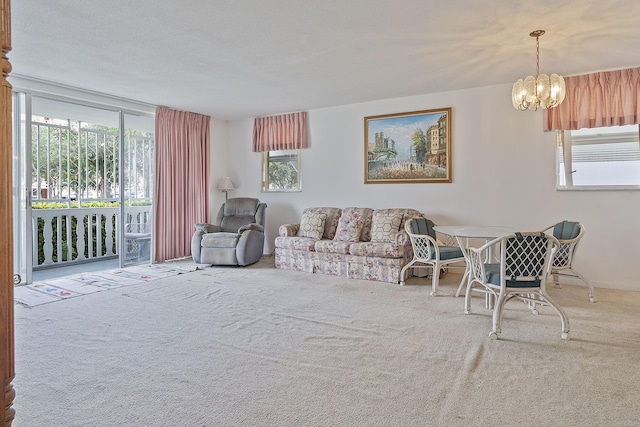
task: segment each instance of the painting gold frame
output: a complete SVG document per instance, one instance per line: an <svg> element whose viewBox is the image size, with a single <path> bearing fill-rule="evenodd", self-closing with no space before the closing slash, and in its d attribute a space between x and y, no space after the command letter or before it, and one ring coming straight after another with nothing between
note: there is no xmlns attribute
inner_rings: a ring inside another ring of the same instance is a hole
<svg viewBox="0 0 640 427"><path fill-rule="evenodd" d="M451 137L452 119L452 107L444 108L364 117L364 126L365 137L364 150L365 184L386 183L452 183Z"/></svg>

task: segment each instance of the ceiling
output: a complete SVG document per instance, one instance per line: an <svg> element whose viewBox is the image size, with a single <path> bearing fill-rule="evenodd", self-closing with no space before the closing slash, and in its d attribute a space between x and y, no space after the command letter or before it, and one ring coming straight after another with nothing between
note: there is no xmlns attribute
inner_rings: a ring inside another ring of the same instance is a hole
<svg viewBox="0 0 640 427"><path fill-rule="evenodd" d="M513 82L535 72L535 39L528 36L533 29L547 30L540 40L540 73L568 75L640 66L640 2L636 0L393 0L122 0L100 1L72 0L13 0L12 5L12 51L8 52L15 76L35 78L138 101L206 114L222 119L236 119Z"/></svg>

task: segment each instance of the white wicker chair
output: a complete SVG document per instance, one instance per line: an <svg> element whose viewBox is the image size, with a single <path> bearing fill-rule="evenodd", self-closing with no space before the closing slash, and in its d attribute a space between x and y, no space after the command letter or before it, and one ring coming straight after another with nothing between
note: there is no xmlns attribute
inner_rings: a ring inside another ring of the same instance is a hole
<svg viewBox="0 0 640 427"><path fill-rule="evenodd" d="M564 220L543 230L546 232L551 232L556 239L558 239L560 246L554 257L551 267L551 274L556 287L560 287L559 280L559 276L579 278L588 286L590 302L595 302L594 289L593 285L582 275L572 268L573 260L579 243L584 234L584 226L578 222Z"/></svg>
<svg viewBox="0 0 640 427"><path fill-rule="evenodd" d="M444 243L436 241L436 234L433 228L435 223L425 218L419 217L407 220L405 224L405 229L409 236L412 244L413 252L413 259L406 265L402 269L400 275L400 284L404 286L405 282L406 271L410 268L428 268L432 269L432 290L431 295L435 296L439 294L439 282L440 272L442 269L458 263L465 263L464 255L454 238Z"/></svg>
<svg viewBox="0 0 640 427"><path fill-rule="evenodd" d="M151 250L150 250L152 230L153 212L151 208L148 213L145 221L143 212L138 213L138 219L142 222L136 223L129 223L125 224L124 236L125 246L125 259L128 261L150 261L151 255Z"/></svg>
<svg viewBox="0 0 640 427"><path fill-rule="evenodd" d="M542 232L521 232L507 235L488 242L479 248L470 248L468 253L471 264L471 279L467 287L465 298L465 315L470 313L470 298L472 289L475 284L483 286L479 290L489 293L496 298L493 314L493 328L489 335L490 339L497 339L501 331L501 324L503 307L507 301L514 297L523 301L528 302L533 314L537 314L536 305L549 305L554 308L561 318L562 324L562 339L569 340L569 320L562 308L550 298L546 291L545 283L554 253L559 246L559 242L554 237ZM487 252L493 245L499 245L500 255L500 263L485 263Z"/></svg>
<svg viewBox="0 0 640 427"><path fill-rule="evenodd" d="M128 261L138 260L139 261L150 261L151 221L145 223L129 223L125 225L124 237L125 241L125 259Z"/></svg>

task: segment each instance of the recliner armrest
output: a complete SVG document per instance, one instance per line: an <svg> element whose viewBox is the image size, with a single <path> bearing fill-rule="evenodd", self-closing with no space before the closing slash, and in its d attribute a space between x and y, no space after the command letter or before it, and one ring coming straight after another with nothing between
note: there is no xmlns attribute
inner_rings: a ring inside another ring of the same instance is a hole
<svg viewBox="0 0 640 427"><path fill-rule="evenodd" d="M220 232L221 228L216 225L205 223L195 224L195 231L192 237L191 248L193 258L195 263L200 263L201 259L201 244L202 236L207 233L214 232Z"/></svg>
<svg viewBox="0 0 640 427"><path fill-rule="evenodd" d="M198 223L200 224L195 224L196 232L207 233L216 232L220 232L222 228L216 225L205 223Z"/></svg>
<svg viewBox="0 0 640 427"><path fill-rule="evenodd" d="M251 230L255 231L264 232L264 228L262 225L255 223L250 223L252 224L247 224L243 226L238 229L238 233L240 234L247 230Z"/></svg>

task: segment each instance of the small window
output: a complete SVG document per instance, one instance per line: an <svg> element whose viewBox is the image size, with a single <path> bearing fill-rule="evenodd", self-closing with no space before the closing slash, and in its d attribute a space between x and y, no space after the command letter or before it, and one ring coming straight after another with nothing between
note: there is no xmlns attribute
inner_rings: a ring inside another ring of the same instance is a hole
<svg viewBox="0 0 640 427"><path fill-rule="evenodd" d="M566 131L558 131L557 144L557 189L611 190L624 189L640 189L640 154L639 129L638 125L628 125L585 129Z"/></svg>
<svg viewBox="0 0 640 427"><path fill-rule="evenodd" d="M295 191L301 191L300 160L300 150L280 150L276 151L263 152L262 180L262 192Z"/></svg>

